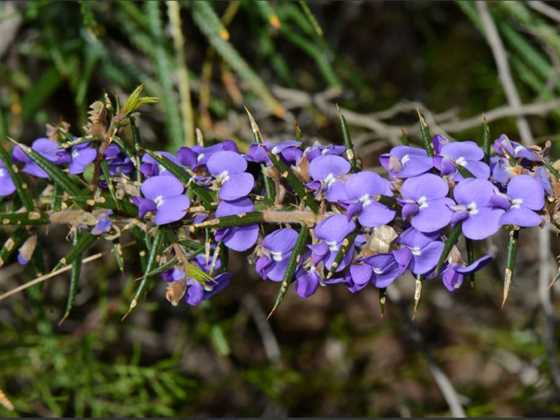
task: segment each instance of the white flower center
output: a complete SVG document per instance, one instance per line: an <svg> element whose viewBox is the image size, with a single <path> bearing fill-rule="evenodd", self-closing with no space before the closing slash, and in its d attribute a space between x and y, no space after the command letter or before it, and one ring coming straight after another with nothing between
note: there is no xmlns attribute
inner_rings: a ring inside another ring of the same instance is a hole
<svg viewBox="0 0 560 420"><path fill-rule="evenodd" d="M422 253L421 249L418 247L411 247L410 249L411 253L415 256L420 256Z"/></svg>
<svg viewBox="0 0 560 420"><path fill-rule="evenodd" d="M270 251L272 258L275 262L280 262L283 260L283 256L282 252L276 251Z"/></svg>
<svg viewBox="0 0 560 420"><path fill-rule="evenodd" d="M166 171L166 169L163 165L159 164L158 165L158 169L161 174L163 172Z"/></svg>
<svg viewBox="0 0 560 420"><path fill-rule="evenodd" d="M325 183L327 187L330 187L336 180L335 176L331 173L329 173L327 177L324 179L324 183Z"/></svg>
<svg viewBox="0 0 560 420"><path fill-rule="evenodd" d="M404 165L410 160L410 156L407 154L405 154L401 159L401 164Z"/></svg>
<svg viewBox="0 0 560 420"><path fill-rule="evenodd" d="M366 207L370 205L372 201L370 195L366 193L359 198L359 201L362 203L363 207Z"/></svg>
<svg viewBox="0 0 560 420"><path fill-rule="evenodd" d="M204 153L200 153L197 157L197 162L199 162L203 160L205 156L205 154Z"/></svg>
<svg viewBox="0 0 560 420"><path fill-rule="evenodd" d="M217 178L220 183L222 184L226 182L230 179L229 174L227 170L225 170L219 174Z"/></svg>
<svg viewBox="0 0 560 420"><path fill-rule="evenodd" d="M465 167L467 166L467 162L465 158L462 156L459 157L459 158L455 160L455 163L460 166Z"/></svg>
<svg viewBox="0 0 560 420"><path fill-rule="evenodd" d="M417 203L420 209L426 208L430 205L428 205L428 201L426 196L422 196L418 199Z"/></svg>
<svg viewBox="0 0 560 420"><path fill-rule="evenodd" d="M79 157L79 153L78 150L74 150L71 154L72 158L75 159L78 157Z"/></svg>
<svg viewBox="0 0 560 420"><path fill-rule="evenodd" d="M6 170L4 168L0 168L0 178L5 176L6 174Z"/></svg>
<svg viewBox="0 0 560 420"><path fill-rule="evenodd" d="M162 204L163 206L164 201L164 197L162 195L158 195L154 200L155 203L157 208L161 207Z"/></svg>
<svg viewBox="0 0 560 420"><path fill-rule="evenodd" d="M373 271L374 273L378 275L383 273L383 270L381 268L375 267L374 266Z"/></svg>
<svg viewBox="0 0 560 420"><path fill-rule="evenodd" d="M326 147L325 150L324 148L321 152L321 155L327 155L329 151Z"/></svg>
<svg viewBox="0 0 560 420"><path fill-rule="evenodd" d="M520 207L523 203L523 199L519 198L516 198L511 200L511 208L520 208Z"/></svg>
<svg viewBox="0 0 560 420"><path fill-rule="evenodd" d="M327 244L330 251L334 252L339 250L339 246L337 242L335 241L326 241L326 245Z"/></svg>
<svg viewBox="0 0 560 420"><path fill-rule="evenodd" d="M274 146L271 151L271 153L277 155L280 151L278 147L279 146Z"/></svg>
<svg viewBox="0 0 560 420"><path fill-rule="evenodd" d="M474 202L472 202L467 205L467 210L470 216L475 215L479 213L479 209L477 208L477 204Z"/></svg>

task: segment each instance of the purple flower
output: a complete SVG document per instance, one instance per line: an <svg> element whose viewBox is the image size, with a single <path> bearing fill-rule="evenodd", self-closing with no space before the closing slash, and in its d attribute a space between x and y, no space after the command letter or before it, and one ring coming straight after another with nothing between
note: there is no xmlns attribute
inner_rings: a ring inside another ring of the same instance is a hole
<svg viewBox="0 0 560 420"><path fill-rule="evenodd" d="M453 203L450 199L446 197L448 193L448 184L441 178L433 174L424 174L416 177L409 178L402 184L400 192L403 198L400 202L403 204L402 213L403 218L412 217L411 223L414 228L422 232L429 233L434 232L441 229L449 224L452 216L452 212L448 207Z"/></svg>
<svg viewBox="0 0 560 420"><path fill-rule="evenodd" d="M226 272L219 274L209 281L205 282L204 284L192 278L188 277L185 279L186 275L182 269L178 268L174 268L161 274L162 279L170 283L185 280L186 291L184 297L187 304L191 306L197 306L202 302L209 299L217 293L223 290L231 282L231 273ZM195 260L197 263L203 270L208 271L207 265L202 265L198 255Z"/></svg>
<svg viewBox="0 0 560 420"><path fill-rule="evenodd" d="M142 162L140 166L140 170L143 175L147 178L159 175L168 175L173 176L164 166L159 164L160 163L147 153L142 156ZM160 151L159 154L176 164L180 165L178 158L171 153L163 151Z"/></svg>
<svg viewBox="0 0 560 420"><path fill-rule="evenodd" d="M382 154L379 159L380 163L384 168L392 177L405 178L413 177L424 173L430 170L433 166L433 158L430 157L424 149L416 147L404 146L396 146L391 149L390 153Z"/></svg>
<svg viewBox="0 0 560 420"><path fill-rule="evenodd" d="M184 189L183 184L173 177L167 176L155 176L144 181L141 187L141 191L145 198L139 197L135 197L134 201L139 209L140 217L144 216L146 212L155 212L155 223L158 225L168 224L182 219L186 214L190 204L189 198L183 194Z"/></svg>
<svg viewBox="0 0 560 420"><path fill-rule="evenodd" d="M227 248L240 252L246 251L251 248L257 242L259 231L259 225L257 224L243 226L226 228L216 230L215 237L217 241L222 241ZM237 200L229 201L222 201L219 203L215 213L216 217L220 217L241 214L253 211L255 207L249 197L244 197Z"/></svg>
<svg viewBox="0 0 560 420"><path fill-rule="evenodd" d="M68 168L69 169L69 173L75 175L82 174L85 170L87 166L94 162L97 156L97 150L88 143L82 143L73 147L71 153L71 159L72 159Z"/></svg>
<svg viewBox="0 0 560 420"><path fill-rule="evenodd" d="M443 251L444 244L439 239L439 235L435 234L425 234L411 227L402 233L399 239L400 243L408 248L412 256L410 263L411 272L417 275L426 274L436 267L438 261ZM404 260L404 254L400 254L401 259Z"/></svg>
<svg viewBox="0 0 560 420"><path fill-rule="evenodd" d="M540 159L536 153L519 143L512 141L503 133L499 138L495 140L493 147L496 152L501 156L508 157L519 160L535 161L539 161Z"/></svg>
<svg viewBox="0 0 560 420"><path fill-rule="evenodd" d="M350 163L342 157L334 155L325 155L313 159L309 165L309 174L313 182L307 184L311 189L320 189L326 192L326 197L328 201L333 202L344 200L346 198L344 184L338 178L346 174L350 171L351 167Z"/></svg>
<svg viewBox="0 0 560 420"><path fill-rule="evenodd" d="M342 145L331 145L333 144L326 145L322 145L318 142L315 142L313 145L306 148L303 153L309 161L311 161L320 156L332 155L336 155L340 156L344 154L346 150L346 147Z"/></svg>
<svg viewBox="0 0 560 420"><path fill-rule="evenodd" d="M537 178L527 175L520 175L512 178L507 186L507 194L509 199L510 205L509 209L502 215L500 221L501 225L514 225L522 227L531 227L538 226L542 221L542 217L536 212L541 210L544 206L544 190L542 184Z"/></svg>
<svg viewBox="0 0 560 420"><path fill-rule="evenodd" d="M234 141L230 140L225 140L213 145L204 147L196 145L191 148L187 147L181 147L177 152L177 160L183 165L188 167L193 170L197 170L201 167L205 166L209 158L215 153L221 151L228 151L237 152L237 147Z"/></svg>
<svg viewBox="0 0 560 420"><path fill-rule="evenodd" d="M368 172L364 171L352 175L348 177L344 184L347 199L352 205L350 209L350 214L359 213L358 219L361 225L367 227L375 227L386 224L393 220L396 212L377 202L380 195L388 196L392 196L391 186L389 182L374 172Z"/></svg>
<svg viewBox="0 0 560 420"><path fill-rule="evenodd" d="M292 251L297 241L298 234L293 228L283 228L275 231L265 236L262 246L267 255L259 257L257 263L258 271L261 277L277 282L282 281L289 263Z"/></svg>
<svg viewBox="0 0 560 420"><path fill-rule="evenodd" d="M220 199L225 200L235 200L248 195L254 186L254 177L249 173L245 172L247 168L247 162L243 156L233 151L220 151L213 154L208 160L206 165L211 175L215 177L220 186L219 195Z"/></svg>
<svg viewBox="0 0 560 420"><path fill-rule="evenodd" d="M372 267L372 276L371 283L377 288L386 288L391 284L405 272L409 266L412 259L412 254L408 248L401 248L386 254L379 254L366 258L366 262Z"/></svg>
<svg viewBox="0 0 560 420"><path fill-rule="evenodd" d="M458 263L449 263L443 271L442 274L442 281L445 287L451 292L453 292L459 288L462 284L464 279L464 275L478 271L489 263L493 258L487 255L478 259L469 265L465 265Z"/></svg>
<svg viewBox="0 0 560 420"><path fill-rule="evenodd" d="M31 147L33 151L39 154L46 159L55 164L60 165L69 163L71 159L68 153L54 141L46 138L39 138L34 141ZM23 172L39 178L49 178L48 174L41 168L17 145L12 151L14 160L24 163Z"/></svg>
<svg viewBox="0 0 560 420"><path fill-rule="evenodd" d="M454 208L456 212L453 217L453 223L457 223L462 221L462 231L465 236L470 239L477 240L484 239L496 233L500 227L500 218L505 211L496 207L495 200L497 196L495 188L489 181L481 179L469 178L460 182L455 186L454 193L454 197L457 204Z"/></svg>
<svg viewBox="0 0 560 420"><path fill-rule="evenodd" d="M300 148L301 142L294 140L287 140L276 143L273 143L266 141L262 144L251 144L246 156L249 161L262 164L271 165L271 162L269 157L269 153L280 155L285 162L290 165L293 165L297 163L301 157L303 153Z"/></svg>
<svg viewBox="0 0 560 420"><path fill-rule="evenodd" d="M0 159L0 197L8 196L12 194L17 190L14 183L7 168L6 167L4 162Z"/></svg>
<svg viewBox="0 0 560 420"><path fill-rule="evenodd" d="M484 158L484 152L474 141L463 141L459 142L449 142L441 146L441 149L434 161L437 168L444 175L451 175L459 179L463 179L457 168L462 167L469 171L474 177L487 179L490 174L490 168L485 163L480 161Z"/></svg>
<svg viewBox="0 0 560 420"><path fill-rule="evenodd" d="M316 236L320 243L310 246L313 254L312 258L315 265L322 261L327 269L331 270L332 265L341 247L344 240L349 234L355 230L356 226L354 222L350 220L344 215L340 214L336 214L328 217L317 224L314 230ZM341 271L350 262L354 249L352 245L335 271Z"/></svg>
<svg viewBox="0 0 560 420"><path fill-rule="evenodd" d="M104 153L104 157L107 163L109 170L109 174L112 176L116 176L122 174L128 175L133 172L134 167L132 162L128 155L120 149L118 145L112 142L107 148Z"/></svg>
<svg viewBox="0 0 560 420"><path fill-rule="evenodd" d="M112 222L110 218L112 214L112 210L107 210L99 215L97 218L97 223L91 231L92 235L100 235L109 231L112 226Z"/></svg>
<svg viewBox="0 0 560 420"><path fill-rule="evenodd" d="M295 284L296 292L301 298L305 299L309 297L315 293L317 289L320 284L320 276L315 267L316 266L312 266L308 269L301 268L296 272L296 276Z"/></svg>

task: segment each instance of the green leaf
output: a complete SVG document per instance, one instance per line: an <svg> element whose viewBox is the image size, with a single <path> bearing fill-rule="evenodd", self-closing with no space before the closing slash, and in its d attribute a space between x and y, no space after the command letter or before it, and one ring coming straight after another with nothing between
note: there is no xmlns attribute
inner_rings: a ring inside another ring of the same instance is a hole
<svg viewBox="0 0 560 420"><path fill-rule="evenodd" d="M458 241L462 231L462 223L457 223L450 231L444 244L444 248L436 266L435 272L438 273L440 272L441 268L447 259L452 248Z"/></svg>
<svg viewBox="0 0 560 420"><path fill-rule="evenodd" d="M225 216L211 219L191 226L192 229L198 229L210 227L212 228L216 228L235 227L249 225L263 222L263 213L261 212L255 211L237 215Z"/></svg>
<svg viewBox="0 0 560 420"><path fill-rule="evenodd" d="M26 229L22 227L19 227L13 232L3 245L0 251L0 267L3 267L4 265L9 259L18 249L24 241L28 235Z"/></svg>
<svg viewBox="0 0 560 420"><path fill-rule="evenodd" d="M158 1L149 1L144 3L145 7L145 12L147 17L152 39L152 57L156 66L156 70L161 87L162 104L165 113L166 123L166 127L169 143L169 149L174 150L184 145L184 138L179 110L177 104L172 79L173 71L169 61L165 46L165 41L160 12L160 7L161 3Z"/></svg>
<svg viewBox="0 0 560 420"><path fill-rule="evenodd" d="M514 272L516 261L518 243L519 233L519 228L515 227L512 227L509 232L507 248L506 268L504 274L504 283L503 296L501 306L503 308L506 302L508 297L511 284L513 280Z"/></svg>
<svg viewBox="0 0 560 420"><path fill-rule="evenodd" d="M337 104L337 110L342 133L343 140L345 145L346 149L345 153L347 158L351 164L353 170L359 170L361 169L358 161L355 152L350 133L346 120L340 109Z"/></svg>
<svg viewBox="0 0 560 420"><path fill-rule="evenodd" d="M292 252L279 290L273 306L268 316L269 319L282 302L288 290L289 285L293 282L295 272L302 256L305 251L305 246L307 243L309 236L309 231L306 226L302 225L296 243Z"/></svg>
<svg viewBox="0 0 560 420"><path fill-rule="evenodd" d="M434 154L431 131L426 121L423 116L419 110L417 110L418 115L420 124L420 136L423 143L425 149L429 156L433 157Z"/></svg>
<svg viewBox="0 0 560 420"><path fill-rule="evenodd" d="M69 315L74 304L76 295L78 290L78 284L80 276L82 261L83 251L76 255L76 256L72 262L71 276L65 312L62 318L59 322L60 326ZM74 237L73 246L78 247L80 234L76 233Z"/></svg>
<svg viewBox="0 0 560 420"><path fill-rule="evenodd" d="M113 244L112 251L112 253L114 256L120 271L124 273L124 261L122 249L122 245L118 241Z"/></svg>
<svg viewBox="0 0 560 420"><path fill-rule="evenodd" d="M487 164L491 163L490 162L491 153L490 132L490 128L485 118L484 117L483 130L482 136L483 140L484 159Z"/></svg>
<svg viewBox="0 0 560 420"><path fill-rule="evenodd" d="M344 257L350 248L354 243L355 239L359 233L357 229L356 231L350 233L343 241L341 246L337 253L329 271L327 274L327 279L331 277L336 271Z"/></svg>
<svg viewBox="0 0 560 420"><path fill-rule="evenodd" d="M141 84L133 91L127 99L121 111L122 115L126 117L130 114L138 110L142 106L148 104L155 104L159 102L159 99L156 97L142 97L144 86Z"/></svg>
<svg viewBox="0 0 560 420"><path fill-rule="evenodd" d="M35 211L30 212L6 213L0 213L0 224L5 225L41 225L48 224L49 220L46 215Z"/></svg>
<svg viewBox="0 0 560 420"><path fill-rule="evenodd" d="M17 193L21 201L25 207L29 211L34 211L34 203L28 188L28 184L24 182L19 173L16 166L14 164L8 151L1 146L0 147L0 158L4 163L5 168L8 170L10 176L16 187Z"/></svg>
<svg viewBox="0 0 560 420"><path fill-rule="evenodd" d="M56 271L63 267L63 266L72 264L77 259L81 259L82 254L93 245L93 243L99 238L89 232L84 231L74 243L72 248L68 254L60 260L52 271Z"/></svg>
<svg viewBox="0 0 560 420"><path fill-rule="evenodd" d="M148 274L152 269L154 265L164 234L164 230L158 230L153 241L151 245L150 253L148 259L146 269L139 285L131 302L128 310L122 318L124 320L137 305L138 301L146 287L149 278Z"/></svg>

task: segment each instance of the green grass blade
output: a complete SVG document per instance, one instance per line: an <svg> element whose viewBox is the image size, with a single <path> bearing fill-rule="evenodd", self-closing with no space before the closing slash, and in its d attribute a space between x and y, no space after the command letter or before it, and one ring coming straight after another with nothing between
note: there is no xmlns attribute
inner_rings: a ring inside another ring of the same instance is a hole
<svg viewBox="0 0 560 420"><path fill-rule="evenodd" d="M162 89L161 94L163 107L166 119L166 127L169 143L169 149L173 151L184 145L184 138L181 120L173 87L173 83L171 78L173 73L165 47L165 42L160 13L160 1L147 1L145 4L145 10L148 21L153 43L151 49L152 53L152 57L156 65L156 72Z"/></svg>
<svg viewBox="0 0 560 420"><path fill-rule="evenodd" d="M228 36L228 32L223 26L219 18L214 11L210 2L200 1L190 2L192 9L192 16L195 23L202 33L206 36L213 47L228 65L246 82L249 87L264 103L269 108L271 112L280 117L284 116L286 110L272 95L262 80L227 40Z"/></svg>
<svg viewBox="0 0 560 420"><path fill-rule="evenodd" d="M345 153L347 158L351 164L352 168L355 170L359 170L360 166L356 156L350 133L346 120L339 107L337 106L338 115L343 139L346 149Z"/></svg>

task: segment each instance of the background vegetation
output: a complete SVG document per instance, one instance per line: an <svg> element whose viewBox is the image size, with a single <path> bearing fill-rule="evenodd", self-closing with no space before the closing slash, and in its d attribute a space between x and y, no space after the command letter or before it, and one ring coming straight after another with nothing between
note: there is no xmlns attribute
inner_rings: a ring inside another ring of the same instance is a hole
<svg viewBox="0 0 560 420"><path fill-rule="evenodd" d="M518 271L506 308L499 310L505 249L503 238L481 244L478 253L488 248L496 257L495 263L478 275L475 288L466 286L451 296L437 280L426 286L415 322L410 321L413 280L398 282L403 305L388 303L383 319L374 288L353 296L343 289L323 288L305 303L291 293L269 323L265 319L276 292L276 285L261 281L239 258L231 258L235 280L225 292L200 308L172 307L163 298L163 287L155 286L148 298L126 321L121 323L138 270L122 275L113 259L84 266L75 308L69 318L60 325L69 280L64 275L0 303L0 388L8 399L0 404L0 416L203 415L404 415L560 415L557 323L554 304L538 278L551 281L555 273L556 240L550 244L533 232L521 238ZM343 107L359 153L367 166L377 166L377 156L399 139L403 126L414 141L417 129L416 108L420 108L436 130L460 139L481 139L481 117L466 125L467 118L505 106L511 112L491 123L492 136L504 132L517 140L516 110L511 107L496 67L495 51L489 47L483 8L497 28L522 103L538 105L528 120L536 144L552 141L553 153L559 153L560 103L555 102L560 90L560 11L543 2L495 2L482 7L472 2L295 1L163 2L38 0L0 3L0 143L7 147L6 135L27 143L44 134L46 122L68 121L77 131L86 123L88 104L108 91L124 97L141 83L162 102L143 113L139 121L144 143L151 147L171 150L194 141L194 128L199 126L207 140L233 138L243 150L252 139L242 105L250 107L264 132L270 139L289 139L300 130L305 141L342 143L336 116L336 103ZM69 246L62 234L53 229L40 240L45 263L51 268ZM0 290L6 291L34 276L33 267L22 270L16 263L0 269ZM135 254L130 249L125 253L127 267L137 267Z"/></svg>

